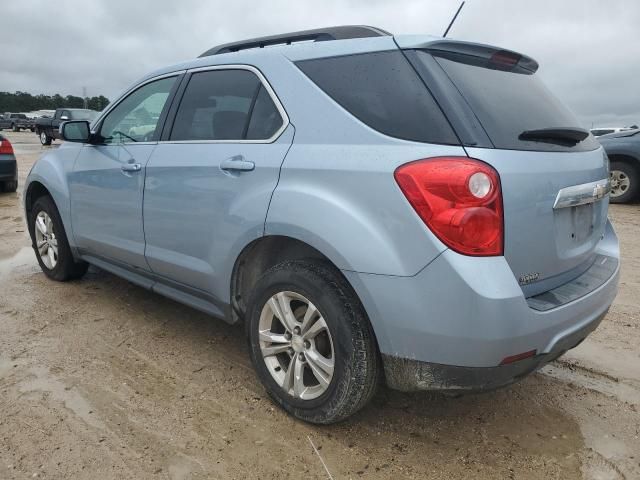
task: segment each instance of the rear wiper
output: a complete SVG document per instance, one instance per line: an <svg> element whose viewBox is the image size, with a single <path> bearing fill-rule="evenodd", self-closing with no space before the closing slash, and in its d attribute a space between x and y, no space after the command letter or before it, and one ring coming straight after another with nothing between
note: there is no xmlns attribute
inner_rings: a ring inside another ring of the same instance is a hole
<svg viewBox="0 0 640 480"><path fill-rule="evenodd" d="M579 128L573 128L556 127L554 128L546 128L530 130L526 130L519 135L519 140L526 140L551 143L555 143L570 144L574 145L586 139L589 135L589 131Z"/></svg>

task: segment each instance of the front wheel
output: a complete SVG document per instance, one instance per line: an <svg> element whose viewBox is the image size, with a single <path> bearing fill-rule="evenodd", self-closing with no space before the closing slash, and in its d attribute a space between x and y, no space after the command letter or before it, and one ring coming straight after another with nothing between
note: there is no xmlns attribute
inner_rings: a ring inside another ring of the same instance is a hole
<svg viewBox="0 0 640 480"><path fill-rule="evenodd" d="M610 195L610 199L611 203L626 203L636 199L640 190L640 175L637 168L626 162L621 162L613 161L610 165L610 184L611 188Z"/></svg>
<svg viewBox="0 0 640 480"><path fill-rule="evenodd" d="M17 125L13 124L15 125L12 125L12 131L15 132L19 132L20 130L20 129Z"/></svg>
<svg viewBox="0 0 640 480"><path fill-rule="evenodd" d="M51 140L52 142L51 136L50 138L44 130L39 133L39 135L40 141L43 146L51 145Z"/></svg>
<svg viewBox="0 0 640 480"><path fill-rule="evenodd" d="M258 281L248 302L247 325L251 359L261 381L269 394L279 406L297 418L311 423L328 424L343 420L363 407L374 394L379 378L379 358L373 332L363 308L355 294L339 272L322 262L307 260L283 262L269 269Z"/></svg>
<svg viewBox="0 0 640 480"><path fill-rule="evenodd" d="M65 281L80 278L86 273L89 265L85 262L76 262L73 257L59 212L51 197L44 196L37 199L33 206L30 218L29 230L32 238L33 246L39 265L47 277L57 281Z"/></svg>

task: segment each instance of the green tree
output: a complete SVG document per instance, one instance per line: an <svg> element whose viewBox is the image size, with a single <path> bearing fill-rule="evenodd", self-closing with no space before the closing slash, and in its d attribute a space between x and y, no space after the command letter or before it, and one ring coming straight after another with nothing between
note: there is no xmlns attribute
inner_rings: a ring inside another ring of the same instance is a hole
<svg viewBox="0 0 640 480"><path fill-rule="evenodd" d="M51 96L42 94L34 95L27 92L17 91L13 93L0 91L0 113L9 112L27 112L39 110L49 110L66 107L71 108L83 108L84 104L84 99L78 96L68 95L64 97L60 94L56 94ZM101 95L88 98L88 108L100 111L109 104L109 100L105 97Z"/></svg>

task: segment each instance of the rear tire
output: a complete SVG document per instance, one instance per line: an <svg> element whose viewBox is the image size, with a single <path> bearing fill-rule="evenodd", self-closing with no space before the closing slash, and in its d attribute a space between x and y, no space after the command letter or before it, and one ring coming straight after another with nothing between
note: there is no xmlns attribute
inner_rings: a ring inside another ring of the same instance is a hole
<svg viewBox="0 0 640 480"><path fill-rule="evenodd" d="M52 138L48 136L44 130L39 133L39 135L40 141L43 146L46 146L51 145L52 139Z"/></svg>
<svg viewBox="0 0 640 480"><path fill-rule="evenodd" d="M87 271L89 265L85 262L76 262L73 257L59 212L51 197L44 196L37 199L32 208L29 221L29 231L32 239L32 243L39 265L48 278L58 281L66 281L81 278Z"/></svg>
<svg viewBox="0 0 640 480"><path fill-rule="evenodd" d="M610 165L610 178L611 184L610 203L627 203L637 199L640 189L640 174L637 168L626 162L612 161Z"/></svg>
<svg viewBox="0 0 640 480"><path fill-rule="evenodd" d="M259 278L249 299L246 324L251 359L261 381L276 404L298 419L315 424L331 424L345 419L363 407L375 393L380 373L380 361L373 331L359 299L339 272L325 263L313 260L299 260L280 263L270 269Z"/></svg>
<svg viewBox="0 0 640 480"><path fill-rule="evenodd" d="M12 125L12 131L15 132L19 132L20 130L19 126L18 128L16 124Z"/></svg>
<svg viewBox="0 0 640 480"><path fill-rule="evenodd" d="M18 181L10 181L8 182L0 183L0 191L7 193L12 193L17 191L18 183Z"/></svg>

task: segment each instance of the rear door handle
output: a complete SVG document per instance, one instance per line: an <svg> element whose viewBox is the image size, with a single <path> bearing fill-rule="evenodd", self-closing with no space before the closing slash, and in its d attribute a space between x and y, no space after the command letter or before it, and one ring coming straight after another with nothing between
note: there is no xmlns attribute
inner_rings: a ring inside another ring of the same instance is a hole
<svg viewBox="0 0 640 480"><path fill-rule="evenodd" d="M141 171L141 164L137 163L132 163L130 164L126 164L122 165L121 170L124 172L137 172Z"/></svg>
<svg viewBox="0 0 640 480"><path fill-rule="evenodd" d="M254 162L244 160L244 156L239 155L227 159L221 162L220 168L225 171L252 171L256 168Z"/></svg>

